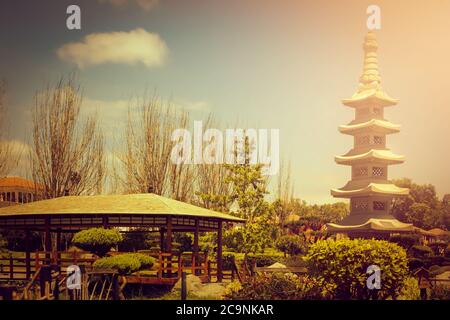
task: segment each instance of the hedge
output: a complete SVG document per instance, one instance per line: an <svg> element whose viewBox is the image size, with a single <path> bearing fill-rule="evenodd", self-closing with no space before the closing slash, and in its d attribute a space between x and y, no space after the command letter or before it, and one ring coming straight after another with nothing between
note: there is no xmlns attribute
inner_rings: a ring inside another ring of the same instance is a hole
<svg viewBox="0 0 450 320"><path fill-rule="evenodd" d="M123 275L131 274L137 271L144 269L148 269L152 267L155 263L155 259L146 255L138 253L128 253L107 257L101 258L95 261L93 265L94 269L101 269L114 270Z"/></svg>
<svg viewBox="0 0 450 320"><path fill-rule="evenodd" d="M90 228L92 229L83 230L75 234L71 243L83 250L85 250L95 254L101 257L105 256L112 247L118 245L123 239L123 238L119 231L116 229Z"/></svg>

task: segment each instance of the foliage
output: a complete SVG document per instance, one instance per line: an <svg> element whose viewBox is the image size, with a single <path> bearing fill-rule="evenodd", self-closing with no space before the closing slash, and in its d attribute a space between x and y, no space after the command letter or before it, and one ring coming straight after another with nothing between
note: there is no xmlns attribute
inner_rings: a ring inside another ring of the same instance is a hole
<svg viewBox="0 0 450 320"><path fill-rule="evenodd" d="M411 250L414 257L418 258L422 258L431 256L433 254L433 250L430 247L426 246L419 245L415 245L411 247Z"/></svg>
<svg viewBox="0 0 450 320"><path fill-rule="evenodd" d="M7 247L8 243L6 239L4 239L4 238L0 233L0 251L2 251L6 249L7 249Z"/></svg>
<svg viewBox="0 0 450 320"><path fill-rule="evenodd" d="M283 253L279 252L280 253L260 253L250 254L246 255L245 260L246 263L251 266L251 265L255 265L258 267L264 267L269 266L277 262L282 260L283 256Z"/></svg>
<svg viewBox="0 0 450 320"><path fill-rule="evenodd" d="M180 253L187 252L192 252L193 250L193 234L191 233L186 233L182 232L184 233L174 233L174 237L173 238L174 242L178 243L179 244L177 248Z"/></svg>
<svg viewBox="0 0 450 320"><path fill-rule="evenodd" d="M389 241L396 243L401 246L406 250L408 251L412 246L418 244L420 239L420 235L416 234L397 234L399 235L394 235L389 238Z"/></svg>
<svg viewBox="0 0 450 320"><path fill-rule="evenodd" d="M224 252L222 255L222 266L223 270L232 270L234 266L236 260L236 256L235 253L231 252Z"/></svg>
<svg viewBox="0 0 450 320"><path fill-rule="evenodd" d="M307 265L307 264L303 258L303 256L290 256L280 260L279 262L287 266L288 267L306 267Z"/></svg>
<svg viewBox="0 0 450 320"><path fill-rule="evenodd" d="M125 254L122 254L109 257L104 257L99 259L95 261L93 265L94 269L110 269L115 270L119 273L123 275L127 274L131 274L137 271L144 269L148 269L152 267L155 262L155 259L146 255L138 253L129 253Z"/></svg>
<svg viewBox="0 0 450 320"><path fill-rule="evenodd" d="M276 243L276 248L284 253L292 256L306 253L307 249L307 247L303 237L296 235L287 235L279 238Z"/></svg>
<svg viewBox="0 0 450 320"><path fill-rule="evenodd" d="M450 243L445 250L444 255L446 258L450 258Z"/></svg>
<svg viewBox="0 0 450 320"><path fill-rule="evenodd" d="M71 242L76 246L82 249L93 253L101 257L105 256L112 247L117 245L123 241L123 237L117 229L90 228L92 229L83 230L75 234Z"/></svg>
<svg viewBox="0 0 450 320"><path fill-rule="evenodd" d="M228 172L226 182L230 184L232 189L231 193L223 200L221 196L221 203L216 205L212 204L215 198L215 195L199 193L200 198L209 202L212 207L218 206L225 208L237 208L232 210L230 209L229 213L235 216L246 219L246 222L242 228L241 232L242 238L242 243L239 250L247 254L262 251L272 243L272 238L275 223L274 219L273 208L265 199L267 193L267 179L263 174L264 166L261 164L254 164L251 160L253 144L247 136L244 138L238 139L237 144L244 146L236 149L242 149L235 152L234 156L244 160L238 164L226 164L224 165Z"/></svg>
<svg viewBox="0 0 450 320"><path fill-rule="evenodd" d="M228 250L232 250L237 252L241 252L243 249L243 243L244 239L243 230L242 228L232 228L224 231L223 236L223 244Z"/></svg>
<svg viewBox="0 0 450 320"><path fill-rule="evenodd" d="M305 259L307 263L309 271L321 287L334 298L341 299L385 299L388 297L396 298L408 272L406 251L396 244L385 241L377 240L355 239L353 240L345 239L336 241L326 240L319 241L311 246ZM382 290L368 290L366 285L367 273L366 275L367 268L371 265L378 265L381 269L381 276Z"/></svg>
<svg viewBox="0 0 450 320"><path fill-rule="evenodd" d="M429 299L434 300L450 300L450 287L445 285L439 284L441 285L436 285L429 289Z"/></svg>
<svg viewBox="0 0 450 320"><path fill-rule="evenodd" d="M287 227L293 232L297 233L306 229L319 230L327 223L335 223L340 221L349 214L349 207L347 203L341 202L331 204L315 205L309 205L304 201L297 200L291 204L293 207L292 212L300 218L296 221L291 221L287 223Z"/></svg>
<svg viewBox="0 0 450 320"><path fill-rule="evenodd" d="M410 179L405 178L393 181L397 186L411 189L408 196L395 199L394 205L392 211L395 217L401 221L411 223L418 227L425 229L438 228L450 228L450 210L448 210L448 203L439 201L434 185L426 184L420 185L415 183Z"/></svg>
<svg viewBox="0 0 450 320"><path fill-rule="evenodd" d="M294 300L317 299L323 298L317 285L312 280L307 278L301 279L297 276L291 273L272 273L266 274L258 275L241 284L238 282L233 282L226 288L225 299L234 300Z"/></svg>
<svg viewBox="0 0 450 320"><path fill-rule="evenodd" d="M135 252L141 250L147 250L151 248L154 241L151 233L147 229L135 228L137 229L131 230L123 235L123 241L119 245L119 251L130 252Z"/></svg>
<svg viewBox="0 0 450 320"><path fill-rule="evenodd" d="M436 242L428 244L428 247L430 247L435 255L444 255L446 247L448 246L447 243L443 242Z"/></svg>
<svg viewBox="0 0 450 320"><path fill-rule="evenodd" d="M26 232L22 230L8 229L4 229L0 231L0 239L2 236L5 243L5 248L6 248L12 251L26 251ZM35 251L41 249L41 238L39 232L30 232L29 247L29 251Z"/></svg>
<svg viewBox="0 0 450 320"><path fill-rule="evenodd" d="M419 284L417 279L413 277L407 277L404 282L399 295L397 299L400 300L419 300L421 299L420 295L420 291Z"/></svg>

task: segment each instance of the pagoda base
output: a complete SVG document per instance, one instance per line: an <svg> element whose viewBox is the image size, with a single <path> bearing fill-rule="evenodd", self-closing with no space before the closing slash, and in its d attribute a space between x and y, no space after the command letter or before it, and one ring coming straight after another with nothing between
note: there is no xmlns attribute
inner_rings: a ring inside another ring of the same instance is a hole
<svg viewBox="0 0 450 320"><path fill-rule="evenodd" d="M331 233L345 233L351 235L365 235L362 237L372 237L378 234L383 234L388 235L392 233L401 233L414 232L414 225L400 222L391 215L387 214L381 214L377 215L371 214L351 214L337 224L331 223L327 223L327 230Z"/></svg>

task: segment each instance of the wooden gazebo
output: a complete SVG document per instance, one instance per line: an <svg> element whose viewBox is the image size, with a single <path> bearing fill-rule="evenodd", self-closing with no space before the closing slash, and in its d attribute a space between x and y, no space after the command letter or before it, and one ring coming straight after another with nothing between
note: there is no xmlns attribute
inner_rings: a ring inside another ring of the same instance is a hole
<svg viewBox="0 0 450 320"><path fill-rule="evenodd" d="M149 193L148 194L112 195L82 196L68 196L25 204L12 206L0 209L0 229L12 229L23 230L28 234L32 231L45 232L45 250L48 254L53 251L60 251L62 233L76 232L82 229L97 227L149 228L153 231L159 231L162 250L166 256L170 256L172 252L173 232L194 232L193 250L192 257L199 257L199 246L198 241L200 232L217 232L217 250L216 254L217 270L217 280L222 281L222 234L223 224L227 222L243 223L244 220L227 214L221 213ZM30 276L32 259L30 251L27 247L25 260L26 278ZM52 234L56 234L56 244L58 248L52 248Z"/></svg>

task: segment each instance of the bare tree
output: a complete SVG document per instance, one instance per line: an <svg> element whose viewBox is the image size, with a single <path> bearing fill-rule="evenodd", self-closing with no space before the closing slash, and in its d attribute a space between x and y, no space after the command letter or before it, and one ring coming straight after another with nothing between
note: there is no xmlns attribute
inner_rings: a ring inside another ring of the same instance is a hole
<svg viewBox="0 0 450 320"><path fill-rule="evenodd" d="M169 179L169 195L174 199L186 202L192 202L193 200L194 185L196 180L195 165L191 164L181 163L175 163L171 162L169 169L170 173L168 177ZM182 111L179 116L175 118L178 124L180 129L182 128L187 129L189 120L189 116L187 112Z"/></svg>
<svg viewBox="0 0 450 320"><path fill-rule="evenodd" d="M194 174L192 166L188 164L172 164L171 159L172 148L176 144L172 140L173 130L187 127L189 118L185 111L176 110L170 102L165 102L155 95L149 99L144 99L141 105L129 107L126 135L125 148L117 154L123 168L122 173L115 174L125 193L144 193L151 192L161 195L166 195L184 201L190 201L194 179Z"/></svg>
<svg viewBox="0 0 450 320"><path fill-rule="evenodd" d="M197 166L197 173L196 194L199 196L197 200L202 207L226 212L230 209L228 200L232 192L232 186L226 179L230 172L224 164L202 164ZM205 122L205 130L218 127L218 123L211 114L210 114Z"/></svg>
<svg viewBox="0 0 450 320"><path fill-rule="evenodd" d="M283 161L280 167L280 169L277 184L277 189L276 193L277 197L276 203L275 210L279 224L283 227L285 224L289 215L293 213L293 208L292 204L294 200L294 188L293 183L291 180L291 166L290 161L286 167Z"/></svg>
<svg viewBox="0 0 450 320"><path fill-rule="evenodd" d="M38 92L35 96L35 103L33 113L33 144L30 159L32 166L32 174L35 181L42 185L45 198L59 197L68 194L75 195L101 193L105 175L104 142L103 134L98 127L96 116L92 116L81 120L80 111L82 100L81 88L75 84L74 76L66 78L61 78L54 87L49 86L42 92Z"/></svg>
<svg viewBox="0 0 450 320"><path fill-rule="evenodd" d="M0 82L0 177L5 176L15 167L16 167L20 159L20 152L16 152L13 144L6 140L5 135L7 131L6 115L5 96L5 87L4 82Z"/></svg>

